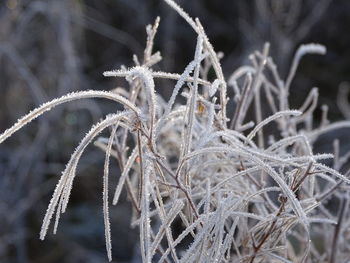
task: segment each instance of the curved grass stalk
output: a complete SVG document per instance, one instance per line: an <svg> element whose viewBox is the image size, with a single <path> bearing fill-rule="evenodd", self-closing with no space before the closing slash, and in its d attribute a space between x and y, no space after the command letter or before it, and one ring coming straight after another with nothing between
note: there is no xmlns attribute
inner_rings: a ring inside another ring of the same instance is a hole
<svg viewBox="0 0 350 263"><path fill-rule="evenodd" d="M247 140L252 140L256 134L262 127L275 120L284 116L289 116L287 115L295 116L299 116L303 113L302 112L295 110L288 110L286 111L281 111L274 114L264 120L258 124L256 126L249 134L247 137Z"/></svg>
<svg viewBox="0 0 350 263"><path fill-rule="evenodd" d="M112 261L112 254L111 235L110 224L109 215L108 194L109 182L108 184L109 170L109 161L111 153L113 141L116 133L117 126L114 126L111 133L108 143L106 152L104 168L103 185L103 209L104 219L105 231L106 247L108 259L110 261Z"/></svg>
<svg viewBox="0 0 350 263"><path fill-rule="evenodd" d="M21 118L10 128L4 131L0 136L0 144L4 141L14 133L33 120L37 118L44 113L61 104L71 101L88 98L103 98L111 100L118 102L122 104L126 107L138 114L140 111L131 103L125 98L110 92L104 91L97 91L91 90L89 91L83 91L70 93L61 97L48 102L37 108Z"/></svg>
<svg viewBox="0 0 350 263"><path fill-rule="evenodd" d="M285 85L286 94L288 95L290 85L294 77L301 58L307 54L315 54L324 55L326 52L326 47L320 44L304 44L306 45L301 45L298 49L293 59L292 65L289 72Z"/></svg>
<svg viewBox="0 0 350 263"><path fill-rule="evenodd" d="M44 218L40 233L40 239L44 239L46 235L52 216L55 210L60 198L64 198L62 205L62 211L64 211L69 199L70 192L72 183L71 183L74 178L74 173L73 175L69 172L73 166L75 162L79 159L82 153L89 143L101 132L106 128L120 121L120 119L125 115L124 111L123 113L116 114L109 116L105 119L99 123L94 126L87 134L76 149L71 158L56 187L48 207ZM60 213L61 211L56 211Z"/></svg>

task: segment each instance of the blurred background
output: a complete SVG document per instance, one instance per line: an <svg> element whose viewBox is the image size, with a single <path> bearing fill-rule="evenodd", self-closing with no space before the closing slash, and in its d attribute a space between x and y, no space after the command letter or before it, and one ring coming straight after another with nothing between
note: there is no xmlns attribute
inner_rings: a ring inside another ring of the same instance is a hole
<svg viewBox="0 0 350 263"><path fill-rule="evenodd" d="M154 48L162 53L163 59L154 69L180 73L192 59L196 41L196 34L176 13L160 0L0 0L0 132L10 127L19 117L44 102L72 91L94 89L110 90L116 87L118 80L103 78L102 71L133 65L132 54L142 58L146 37L145 26L154 22L157 16L162 17ZM63 216L56 236L49 234L45 242L38 240L41 222L58 178L75 147L92 125L108 113L116 110L115 105L100 101L86 100L59 107L25 127L0 146L0 262L8 263L85 262L106 262L102 208L102 193L103 153L93 145L88 148L80 163L68 210ZM346 118L346 109L338 110L337 95L340 87L345 87L350 79L350 2L346 0L258 0L254 1L238 0L177 0L179 4L192 16L200 19L216 51L223 51L222 67L227 78L239 66L249 63L248 55L256 49L261 50L266 41L271 43L271 53L282 76L286 76L295 50L300 44L314 42L323 44L328 48L325 56L308 56L303 59L291 88L291 108L299 107L312 87L319 87L320 94L319 105L316 111L316 121L320 119L322 103L328 105L330 119L334 121ZM113 248L113 258L115 262L140 262L137 230L129 226L131 211L124 192L123 202L110 209L111 217ZM315 148L321 151L332 151L324 146L337 136L341 141L341 153L350 150L350 143L346 140L347 130L341 130L322 139ZM160 81L156 91L168 98L173 86ZM111 164L111 188L115 186L119 173L116 163Z"/></svg>

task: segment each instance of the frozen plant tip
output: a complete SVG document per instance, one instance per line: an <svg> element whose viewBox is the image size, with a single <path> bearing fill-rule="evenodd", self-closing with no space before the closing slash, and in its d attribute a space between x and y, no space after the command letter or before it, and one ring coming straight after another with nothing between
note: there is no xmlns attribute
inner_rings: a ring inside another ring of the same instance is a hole
<svg viewBox="0 0 350 263"><path fill-rule="evenodd" d="M330 124L327 118L327 109L323 107L322 124L317 127L313 121L313 114L317 106L318 91L315 87L296 111L289 108L289 92L301 58L307 54L325 54L325 47L319 44L302 45L297 51L286 79L282 79L269 53L270 45L266 44L261 52L256 50L250 57L252 64L237 68L226 81L220 64L220 60L198 19L193 19L179 6L171 0L165 0L193 29L198 41L194 53L183 73L179 74L152 70L152 66L162 59L160 53L153 51L155 36L160 22L159 18L146 28L147 40L142 62L135 54L134 67L104 72L104 76L126 78L127 86L110 91L81 91L69 94L46 103L21 118L15 124L0 135L0 144L27 124L58 105L80 99L103 98L120 104L125 109L110 114L93 126L80 142L63 171L47 209L40 233L40 238L45 239L52 219L55 214L54 233L56 233L60 215L66 211L79 162L87 146L93 142L100 149L105 152L103 179L103 213L108 261L112 260L111 226L109 216L109 169L110 157L117 160L121 173L114 192L113 205L118 205L123 189L127 192L133 211L130 225L139 227L141 256L144 263L159 262L334 262L336 257L346 259L345 251L350 251L348 228L350 224L348 178L349 172L343 175L350 153L339 156L339 142L334 144L335 153L315 154L314 149L315 140L322 135L336 129L350 128L350 122L346 121ZM166 103L158 94L154 78L164 78L173 83L172 94ZM227 85L232 86L235 94L233 108L228 108ZM329 209L326 204L329 199L340 200L339 213ZM204 61L212 68L215 76L208 76L208 70L203 70ZM173 230L175 222L181 226L180 233L176 237ZM335 157L333 167L327 166L323 160ZM107 138L99 135L105 131L111 131ZM342 109L346 108L344 100L340 98Z"/></svg>

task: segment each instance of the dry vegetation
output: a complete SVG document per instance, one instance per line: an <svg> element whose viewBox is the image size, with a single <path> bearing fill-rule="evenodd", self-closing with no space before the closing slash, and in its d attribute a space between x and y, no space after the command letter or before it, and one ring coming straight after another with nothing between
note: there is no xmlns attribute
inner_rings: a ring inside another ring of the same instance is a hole
<svg viewBox="0 0 350 263"><path fill-rule="evenodd" d="M116 187L112 201L114 206L118 203L122 191L126 191L133 210L131 226L139 228L142 262L349 262L350 249L349 172L342 173L350 154L340 155L338 140L333 143L334 153L314 154L314 142L321 136L334 130L349 127L350 121L330 123L327 116L327 106L322 107L322 119L319 125L313 122L313 116L318 100L318 88L311 89L303 104L296 109L290 109L289 94L300 61L305 54L325 54L326 48L319 44L301 45L296 52L286 79L282 78L269 52L270 45L266 43L261 51L256 51L249 56L250 64L237 68L226 81L220 63L221 57L215 52L199 20L193 19L171 0L165 0L188 24L197 33L197 41L192 60L180 75L151 69L162 59L160 52L153 52L153 45L160 19L147 26L147 42L142 59L134 56L135 67L105 72L103 76L125 78L128 85L108 91L77 91L45 103L20 119L10 128L0 135L0 143L27 124L44 113L63 103L82 99L100 98L113 101L124 107L123 111L111 113L91 128L73 153L57 185L43 221L40 238L44 240L53 218L53 228L56 233L61 214L66 211L80 158L88 145L92 142L105 153L103 181L103 210L108 260L112 261L111 228L117 227L109 223L109 167L110 157L116 159L122 172ZM168 102L158 95L155 81L158 77L176 82ZM339 103L342 110L348 113L349 103L340 95ZM175 221L181 222L182 230L174 234ZM227 109L229 99L234 101L234 111ZM110 131L109 137L98 137L105 129ZM227 89L233 89L234 97L227 98ZM332 159L332 167L325 164L327 159Z"/></svg>

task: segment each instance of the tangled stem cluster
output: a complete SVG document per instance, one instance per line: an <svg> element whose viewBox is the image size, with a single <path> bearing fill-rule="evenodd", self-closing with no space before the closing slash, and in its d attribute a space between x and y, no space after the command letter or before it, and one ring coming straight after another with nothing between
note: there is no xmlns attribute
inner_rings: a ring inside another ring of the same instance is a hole
<svg viewBox="0 0 350 263"><path fill-rule="evenodd" d="M182 74L154 71L151 67L162 59L159 52L153 53L153 42L159 23L158 17L153 25L147 26L147 42L142 63L135 55L135 67L105 72L106 77L125 77L129 87L106 91L83 91L72 93L44 104L20 119L0 136L0 144L18 130L47 111L65 102L88 98L103 98L121 104L126 110L110 114L91 128L76 149L61 176L45 215L40 235L41 240L45 238L52 218L55 217L54 230L56 232L60 215L66 211L79 160L87 146L92 142L106 153L103 178L103 208L108 259L112 261L112 252L109 216L109 159L116 158L122 172L113 196L113 205L117 204L124 188L133 207L132 226L139 226L142 262L332 262L341 257L347 263L346 250L349 255L349 227L350 223L348 179L349 173L342 174L349 155L339 156L339 144L335 141L334 154L314 154L313 146L318 137L335 129L350 127L350 122L346 121L330 124L327 118L327 108L324 106L321 124L313 123L313 113L317 105L318 93L316 88L312 89L302 105L296 110L289 109L289 92L301 58L307 54L324 54L326 50L321 44L302 45L297 51L286 80L281 78L269 53L269 45L251 55L251 65L240 67L225 81L219 58L211 45L199 20L193 19L171 0L165 0L194 30L197 35L197 43L193 58ZM156 93L155 78L163 78L177 82L167 103ZM227 87L233 89L234 109L228 109ZM340 202L336 215L326 204L331 199ZM175 236L173 226L175 222L181 222L182 230ZM98 137L100 133L110 128L110 138ZM333 159L333 168L324 164L324 159ZM185 98L186 104L177 104L179 95ZM216 77L208 77L208 70L212 68ZM132 139L133 150L128 148Z"/></svg>

